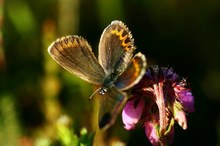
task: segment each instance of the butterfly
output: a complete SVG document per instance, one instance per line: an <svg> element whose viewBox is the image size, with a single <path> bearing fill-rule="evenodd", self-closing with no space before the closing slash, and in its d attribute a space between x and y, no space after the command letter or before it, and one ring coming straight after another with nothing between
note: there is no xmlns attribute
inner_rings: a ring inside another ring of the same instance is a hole
<svg viewBox="0 0 220 146"><path fill-rule="evenodd" d="M99 128L107 128L114 124L116 118L123 104L127 100L127 96L124 91L129 89L139 82L143 76L145 72L147 64L145 56L140 52L135 55L132 54L136 48L134 45L134 40L131 33L125 24L120 21L116 20L111 22L104 30L101 36L98 48L99 48L98 61L93 53L91 47L87 41L83 38L79 36L75 35L71 35L59 38L55 41L48 47L48 51L52 58L59 64L68 71L74 75L88 82L99 86L99 88L93 93L91 97L96 93L100 96L99 119Z"/></svg>

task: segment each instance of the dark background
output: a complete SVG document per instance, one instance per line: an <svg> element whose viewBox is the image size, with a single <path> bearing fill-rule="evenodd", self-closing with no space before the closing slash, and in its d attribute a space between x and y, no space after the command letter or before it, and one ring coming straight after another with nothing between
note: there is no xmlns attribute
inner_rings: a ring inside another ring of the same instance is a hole
<svg viewBox="0 0 220 146"><path fill-rule="evenodd" d="M47 48L52 41L59 37L69 34L75 34L85 37L89 42L97 56L98 44L102 32L107 25L113 20L121 20L128 26L132 33L137 47L137 52L140 51L146 55L148 61L148 65L156 64L162 66L168 66L173 67L174 71L186 79L190 85L193 94L195 98L195 112L188 115L188 129L184 131L176 123L175 128L175 136L173 145L206 145L215 146L220 145L220 117L219 113L220 101L220 0L177 0L129 0L108 0L104 1L100 0L43 0L39 1L27 0L16 0L4 1L0 0L0 28L1 26L0 38L0 141L13 145L18 141L21 146L27 143L33 144L38 137L53 137L49 130L54 131L50 126L60 115L67 114L73 121L75 131L78 131L83 125L89 129L94 129L94 114L90 113L95 109L92 102L88 102L88 98L94 90L93 86L73 76L58 66L52 59L47 52ZM112 134L117 136L117 130L123 134L117 137L125 142L128 146L141 145L150 145L145 135L143 128L132 131L128 131L124 130L120 115Z"/></svg>

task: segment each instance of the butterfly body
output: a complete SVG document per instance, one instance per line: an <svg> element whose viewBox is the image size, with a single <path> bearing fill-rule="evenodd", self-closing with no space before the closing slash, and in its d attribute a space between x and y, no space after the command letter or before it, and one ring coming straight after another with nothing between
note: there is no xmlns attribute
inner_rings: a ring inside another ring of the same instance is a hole
<svg viewBox="0 0 220 146"><path fill-rule="evenodd" d="M101 87L97 90L100 97L99 124L99 128L107 127L113 124L117 115L122 104L126 100L126 96L122 91L129 89L139 82L143 76L145 72L146 66L146 59L144 55L138 52L134 57L132 52L136 49L134 46L134 41L130 32L126 26L120 21L113 21L103 32L99 44L99 50L98 61L92 51L91 47L86 40L81 37L75 35L63 37L58 39L49 46L48 51L54 60L64 68L76 76L90 83L100 86Z"/></svg>

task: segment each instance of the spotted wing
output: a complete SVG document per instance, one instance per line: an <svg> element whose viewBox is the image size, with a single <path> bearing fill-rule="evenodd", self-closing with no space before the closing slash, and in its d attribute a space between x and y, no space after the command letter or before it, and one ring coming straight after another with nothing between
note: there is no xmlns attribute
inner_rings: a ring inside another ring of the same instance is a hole
<svg viewBox="0 0 220 146"><path fill-rule="evenodd" d="M139 82L142 78L146 70L147 65L145 55L144 55L139 52L133 58L131 62L127 68L118 78L115 83L115 87L121 90L126 90L132 87Z"/></svg>
<svg viewBox="0 0 220 146"><path fill-rule="evenodd" d="M98 55L99 62L103 68L106 74L108 75L112 73L119 75L125 70L131 60L132 56L133 56L133 52L135 49L134 45L134 41L132 37L132 35L129 30L123 22L115 20L117 21L114 21L108 26L106 28L103 32L99 43L99 57Z"/></svg>
<svg viewBox="0 0 220 146"><path fill-rule="evenodd" d="M91 47L86 40L81 37L73 35L74 36L69 36L63 37L58 39L49 46L48 51L49 53L55 61L68 71L84 80L94 84L98 84L98 85L102 83L105 76L105 72L101 66L98 62L92 51Z"/></svg>
<svg viewBox="0 0 220 146"><path fill-rule="evenodd" d="M99 116L99 127L103 129L107 129L108 128L112 125L113 125L115 121L117 116L124 104L127 98L126 99L126 95L125 95L117 90L117 89L113 87L114 88L109 88L108 92L105 94L101 96L100 94L100 99Z"/></svg>

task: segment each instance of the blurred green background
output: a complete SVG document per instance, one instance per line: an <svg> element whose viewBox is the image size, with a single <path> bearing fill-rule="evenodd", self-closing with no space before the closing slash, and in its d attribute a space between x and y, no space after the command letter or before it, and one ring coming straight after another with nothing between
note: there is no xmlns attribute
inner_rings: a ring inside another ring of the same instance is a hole
<svg viewBox="0 0 220 146"><path fill-rule="evenodd" d="M188 129L185 131L175 124L175 136L173 145L209 145L215 146L220 145L220 54L220 0L214 0L131 0L40 0L36 1L30 0L0 0L0 146L36 146L58 145L56 124L59 117L66 115L70 125L76 135L80 135L80 131L84 126L89 133L93 133L97 127L97 104L96 99L88 100L88 98L94 91L95 87L75 77L57 65L47 52L47 48L56 38L70 34L76 34L82 36L88 40L92 46L95 53L97 56L98 45L99 39L104 28L113 20L117 19L122 21L128 26L132 33L138 50L145 54L149 65L157 64L163 66L171 66L181 76L187 78L195 98L195 112L188 115ZM123 143L129 146L144 145L151 145L146 138L143 127L132 131L124 131L120 114L117 121L113 127L105 133L100 132L95 138L96 143L102 142L104 138L109 143L114 142Z"/></svg>

